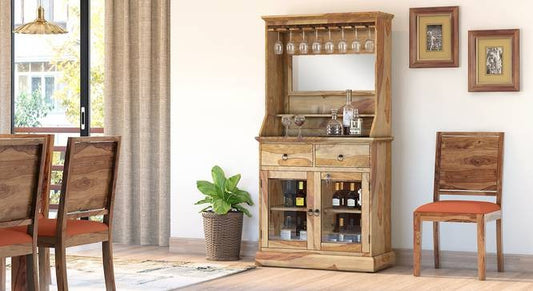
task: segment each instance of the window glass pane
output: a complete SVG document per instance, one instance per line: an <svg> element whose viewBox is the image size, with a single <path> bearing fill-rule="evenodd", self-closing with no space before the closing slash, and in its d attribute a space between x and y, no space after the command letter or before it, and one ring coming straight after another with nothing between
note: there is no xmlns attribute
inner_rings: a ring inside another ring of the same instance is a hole
<svg viewBox="0 0 533 291"><path fill-rule="evenodd" d="M41 86L41 78L39 77L32 77L31 89L31 93L36 94L40 94Z"/></svg>
<svg viewBox="0 0 533 291"><path fill-rule="evenodd" d="M41 62L34 62L32 63L31 64L31 72L41 72L43 69L43 63Z"/></svg>
<svg viewBox="0 0 533 291"><path fill-rule="evenodd" d="M91 65L90 69L91 73L90 88L91 127L93 130L92 136L96 134L94 130L101 132L101 128L103 128L104 110L103 111L104 99L104 67L105 63L104 52L104 26L105 4L105 0L91 0L90 4L91 18L91 25L90 29L91 33L91 45L90 49L91 55Z"/></svg>
<svg viewBox="0 0 533 291"><path fill-rule="evenodd" d="M18 72L29 72L29 63L17 63L16 67Z"/></svg>
<svg viewBox="0 0 533 291"><path fill-rule="evenodd" d="M54 92L55 86L54 87L55 83L54 77L45 77L45 92L44 99L47 104L52 104L52 97Z"/></svg>

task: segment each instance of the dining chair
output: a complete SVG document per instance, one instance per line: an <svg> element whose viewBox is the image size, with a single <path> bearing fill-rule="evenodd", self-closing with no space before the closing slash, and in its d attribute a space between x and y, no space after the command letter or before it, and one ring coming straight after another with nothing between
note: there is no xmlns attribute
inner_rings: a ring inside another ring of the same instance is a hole
<svg viewBox="0 0 533 291"><path fill-rule="evenodd" d="M461 222L477 224L478 274L479 280L485 280L485 224L496 219L497 267L499 272L504 272L504 262L502 240L502 177L504 133L500 132L437 132L433 202L418 207L413 213L414 233L413 276L420 276L420 269L422 230L422 221L433 221L434 263L435 268L440 268L439 247L439 222ZM440 200L442 196L484 196L495 197L495 203L486 201L468 200Z"/></svg>
<svg viewBox="0 0 533 291"><path fill-rule="evenodd" d="M38 247L54 248L55 254L55 265L58 291L68 290L66 259L66 248L68 247L101 242L106 289L115 290L112 248L112 224L115 187L117 176L121 137L70 137L67 144L61 191L57 219L44 219L39 222ZM79 219L103 215L103 222ZM48 284L41 283L41 290L48 290ZM40 270L43 271L44 265L40 265Z"/></svg>
<svg viewBox="0 0 533 291"><path fill-rule="evenodd" d="M49 200L51 180L52 165L54 148L54 134L0 134L0 138L44 138L47 145L43 178L41 201L40 207L38 213L39 218L49 218ZM49 248L41 248L39 251L39 261L49 266L50 262L49 257ZM0 286L5 286L6 270L5 258L0 258ZM50 283L50 268L44 268L48 271L39 273L40 278L40 282L46 282Z"/></svg>
<svg viewBox="0 0 533 291"><path fill-rule="evenodd" d="M38 216L41 200L48 145L45 137L23 138L0 137L0 256L3 262L5 257L12 257L12 290L39 290L37 271L37 248ZM1 290L5 289L5 272L2 276L4 281L0 286ZM23 265L18 263L21 258L24 262L25 270L20 270Z"/></svg>

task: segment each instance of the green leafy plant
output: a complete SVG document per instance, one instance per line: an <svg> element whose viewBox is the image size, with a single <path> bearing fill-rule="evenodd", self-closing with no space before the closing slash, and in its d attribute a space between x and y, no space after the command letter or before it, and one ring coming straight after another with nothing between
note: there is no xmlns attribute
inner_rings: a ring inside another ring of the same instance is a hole
<svg viewBox="0 0 533 291"><path fill-rule="evenodd" d="M15 99L15 127L37 127L41 126L40 120L45 117L54 107L45 102L42 97L39 88L30 94L23 92Z"/></svg>
<svg viewBox="0 0 533 291"><path fill-rule="evenodd" d="M227 179L222 169L218 166L214 166L211 171L213 183L201 180L197 182L197 187L199 191L205 195L205 198L195 203L195 205L206 204L211 204L200 211L212 211L221 215L226 214L231 210L239 211L251 218L251 214L242 204L244 203L250 206L254 205L250 195L247 191L240 190L237 186L241 178L240 174L235 175L228 178Z"/></svg>

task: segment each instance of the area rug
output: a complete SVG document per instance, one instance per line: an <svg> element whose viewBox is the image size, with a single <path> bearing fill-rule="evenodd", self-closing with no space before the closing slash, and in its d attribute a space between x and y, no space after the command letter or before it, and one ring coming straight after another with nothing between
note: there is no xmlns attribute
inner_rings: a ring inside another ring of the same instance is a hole
<svg viewBox="0 0 533 291"><path fill-rule="evenodd" d="M226 265L214 263L201 263L151 260L138 260L114 259L115 278L117 290L137 291L138 290L148 291L155 290L171 290L219 278L238 273L254 268L251 262L249 265L244 264L237 267L231 267ZM69 289L82 291L89 290L105 290L104 276L101 258L78 256L68 256L67 259ZM50 290L57 290L55 279L55 271L52 267L52 283ZM10 267L8 264L7 285L9 291L10 281Z"/></svg>

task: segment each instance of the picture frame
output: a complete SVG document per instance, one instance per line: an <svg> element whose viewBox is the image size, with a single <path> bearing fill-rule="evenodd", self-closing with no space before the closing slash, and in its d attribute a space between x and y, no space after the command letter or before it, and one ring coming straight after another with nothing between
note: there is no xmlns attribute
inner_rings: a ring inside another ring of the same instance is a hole
<svg viewBox="0 0 533 291"><path fill-rule="evenodd" d="M520 29L502 29L500 30L474 30L468 32L468 92L493 92L520 91Z"/></svg>
<svg viewBox="0 0 533 291"><path fill-rule="evenodd" d="M445 7L434 7L410 8L409 51L409 68L416 68L459 67L459 6L447 6Z"/></svg>

